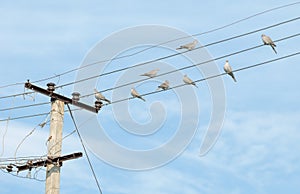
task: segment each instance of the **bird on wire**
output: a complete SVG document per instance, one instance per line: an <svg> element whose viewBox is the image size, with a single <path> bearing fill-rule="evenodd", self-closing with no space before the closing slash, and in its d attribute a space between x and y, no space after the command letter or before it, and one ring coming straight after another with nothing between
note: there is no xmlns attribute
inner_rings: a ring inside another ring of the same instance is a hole
<svg viewBox="0 0 300 194"><path fill-rule="evenodd" d="M186 75L184 75L183 80L184 83L188 84L193 85L198 88L195 82L192 80Z"/></svg>
<svg viewBox="0 0 300 194"><path fill-rule="evenodd" d="M95 95L96 100L101 101L105 101L109 103L110 105L111 101L107 99L96 89L94 89Z"/></svg>
<svg viewBox="0 0 300 194"><path fill-rule="evenodd" d="M169 88L169 81L168 80L164 80L166 81L164 82L160 85L158 86L157 91L161 89L164 90L170 89Z"/></svg>
<svg viewBox="0 0 300 194"><path fill-rule="evenodd" d="M270 45L275 53L277 54L277 51L275 49L276 45L275 44L270 37L264 34L261 35L262 40L265 45Z"/></svg>
<svg viewBox="0 0 300 194"><path fill-rule="evenodd" d="M138 98L144 101L147 101L133 88L131 88L131 94L134 98Z"/></svg>
<svg viewBox="0 0 300 194"><path fill-rule="evenodd" d="M185 49L189 50L189 51L194 49L198 43L197 39L196 41L195 39L193 42L183 45L182 45L175 49L177 50L181 49Z"/></svg>
<svg viewBox="0 0 300 194"><path fill-rule="evenodd" d="M152 78L156 76L159 70L160 69L154 69L146 73L139 75L142 76L146 76Z"/></svg>
<svg viewBox="0 0 300 194"><path fill-rule="evenodd" d="M234 82L237 82L235 77L232 71L232 69L227 59L226 62L223 68L225 72L233 78Z"/></svg>

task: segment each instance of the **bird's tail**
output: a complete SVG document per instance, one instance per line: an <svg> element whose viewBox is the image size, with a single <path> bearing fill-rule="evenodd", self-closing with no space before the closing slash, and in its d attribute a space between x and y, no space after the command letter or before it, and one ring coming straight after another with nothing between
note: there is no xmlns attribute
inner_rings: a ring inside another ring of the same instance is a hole
<svg viewBox="0 0 300 194"><path fill-rule="evenodd" d="M275 49L276 45L271 45L272 48L275 53L277 54L277 51Z"/></svg>
<svg viewBox="0 0 300 194"><path fill-rule="evenodd" d="M232 79L233 77L234 82L238 82L237 81L233 75Z"/></svg>
<svg viewBox="0 0 300 194"><path fill-rule="evenodd" d="M143 97L139 96L138 98L139 98L144 101L146 101Z"/></svg>
<svg viewBox="0 0 300 194"><path fill-rule="evenodd" d="M178 50L182 49L181 45L180 47L176 48L176 50Z"/></svg>
<svg viewBox="0 0 300 194"><path fill-rule="evenodd" d="M237 82L235 77L233 73L232 72L228 74L233 78L234 82Z"/></svg>

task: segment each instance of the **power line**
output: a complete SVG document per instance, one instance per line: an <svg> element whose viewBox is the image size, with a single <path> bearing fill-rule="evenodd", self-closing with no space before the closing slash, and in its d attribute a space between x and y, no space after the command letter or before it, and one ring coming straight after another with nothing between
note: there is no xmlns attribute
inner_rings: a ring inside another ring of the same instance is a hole
<svg viewBox="0 0 300 194"><path fill-rule="evenodd" d="M7 162L7 163L11 162L15 162L17 160L21 161L36 160L41 160L45 159L42 157L46 157L46 155L41 155L43 156L30 156L18 157L14 157L0 158L0 163L2 163Z"/></svg>
<svg viewBox="0 0 300 194"><path fill-rule="evenodd" d="M76 81L71 82L55 87L58 88L63 87L77 83L85 81L99 77L108 75L122 71L141 66L155 62L162 60L180 55L187 52L192 52L188 50L186 51L185 51L162 57L151 60L128 67L123 68L108 72L98 75L90 77ZM222 43L245 36L262 31L268 29L292 22L300 19L300 17L297 17L292 19L283 21L272 25L254 30L249 32L234 36L214 42L195 48L194 50L203 48ZM13 95L5 96L0 97L0 99L14 97L24 95L22 96L26 95L34 93L35 92L27 92L18 94ZM110 60L106 60L104 61L99 61L96 63L104 62ZM39 81L34 81L31 83L37 82L41 82ZM63 73L59 75L61 76ZM49 78L44 78L47 79ZM102 92L104 91L99 91Z"/></svg>
<svg viewBox="0 0 300 194"><path fill-rule="evenodd" d="M184 67L179 69L180 70L174 70L170 72L165 73L164 75L166 74L173 73L173 71L177 71L185 69L192 67L201 65L205 63L212 62L210 61L218 60L225 57L231 56L234 54L236 54L257 48L262 46L264 45L260 45L246 49L233 53L223 56L207 61L189 66ZM9 120L14 120L28 118L46 115L49 113L41 113L39 114L27 115L23 116L5 119L1 119L0 122L6 121ZM263 63L268 63L279 60L296 55L298 55L298 53L294 54L283 57L277 58L277 59L265 62ZM292 35L275 41L273 42L278 42L292 37L299 36L300 34L299 32L298 34ZM112 102L112 103L116 103L131 99L133 98L131 97L132 98L128 98ZM152 92L142 95L142 96L160 92L162 91L154 91L156 92ZM203 81L211 78L206 78L204 79L202 79L194 82ZM73 111L82 110L80 109L74 109ZM222 74L216 76L216 77L219 76L226 74L224 73ZM92 94L87 94L89 95L82 96L85 97L90 95ZM160 74L156 76L162 76L162 74ZM103 104L103 106L109 105L107 104ZM182 85L178 85L180 86L184 86L184 84ZM145 80L149 79L148 77L147 79L143 79ZM174 87L173 87L171 88L176 88ZM113 88L111 89L116 89L114 88ZM235 71L237 71L236 69ZM107 91L106 89L105 91ZM66 110L65 112L67 112Z"/></svg>
<svg viewBox="0 0 300 194"><path fill-rule="evenodd" d="M76 129L75 129L69 133L62 138L62 140L63 140L67 138L73 134L76 133ZM78 128L79 128L83 125L87 123L85 122L87 122L94 117L93 115L91 116L79 125ZM52 145L50 149L54 146L57 144L53 144L55 145ZM62 150L58 150L58 152L60 151ZM56 154L58 153L53 153Z"/></svg>
<svg viewBox="0 0 300 194"><path fill-rule="evenodd" d="M17 117L10 118L6 119L1 119L0 122L6 121L9 120L17 120L26 118L30 118L34 117L43 116L48 114L48 112L46 113L42 113L36 114L28 115Z"/></svg>
<svg viewBox="0 0 300 194"><path fill-rule="evenodd" d="M188 50L186 51L173 54L158 58L144 62L128 67L121 68L119 69L93 76L76 81L71 82L55 87L58 88L59 88L75 84L76 83L83 82L92 79L102 76L104 76L119 72L130 69L134 68L148 64L166 59L180 55L187 52L191 52L194 50L203 48L218 44L232 40L238 38L245 36L262 31L268 29L285 24L291 22L295 21L300 19L300 17L298 17L278 23L265 27L255 30L242 34L238 35L228 38L211 43L198 47L190 51Z"/></svg>
<svg viewBox="0 0 300 194"><path fill-rule="evenodd" d="M14 110L17 109L21 109L30 107L39 106L50 104L52 102L42 102L44 103L39 103L27 105L12 107L8 108L0 109L0 113L2 111Z"/></svg>
<svg viewBox="0 0 300 194"><path fill-rule="evenodd" d="M17 83L9 84L1 86L0 85L0 89L9 87L14 86L16 86L24 84L23 82L19 82Z"/></svg>
<svg viewBox="0 0 300 194"><path fill-rule="evenodd" d="M19 175L18 164L24 165L26 166L29 164L34 162L35 161L42 161L46 159L46 157L42 156L28 156L26 157L17 157L18 161L14 158L0 158L0 170L4 173L6 173L16 177L21 178L31 179L39 181L44 182L45 180L37 178L39 171L40 173L41 168L37 167L39 166L32 165L28 172L27 176L23 176ZM34 169L34 174L32 178L31 173L32 169Z"/></svg>
<svg viewBox="0 0 300 194"><path fill-rule="evenodd" d="M269 63L287 58L300 54L299 52L297 53L296 53L282 57L272 60L257 64L252 66L241 68L242 69L233 70L233 72L255 67L258 66L260 66ZM28 115L17 117L5 119L1 119L0 122L10 120L15 120L19 119L30 118L34 117L47 115L49 113L42 113L38 114ZM224 75L226 75L226 73L224 73L210 77L208 77L203 79L197 80L194 82L199 82L204 81L208 79L212 79L212 78ZM111 102L111 104L122 102L128 100L133 99L133 97L129 97L131 98L127 98ZM157 93L162 92L161 89L160 91L156 91L148 93L147 93L140 96L146 96L148 95ZM186 84L182 84L171 88L170 89L184 86ZM201 65L203 63L198 63L200 64L194 64L193 66ZM71 110L74 111L80 110L82 109L75 109ZM103 106L106 106L110 104L108 104L103 104ZM66 109L65 112L68 112ZM261 44L260 46L262 46Z"/></svg>
<svg viewBox="0 0 300 194"><path fill-rule="evenodd" d="M67 104L68 109L72 120L76 130L81 143L88 161L90 168L93 174L93 176L97 185L98 189L100 194L102 194L102 191L99 183L94 170L91 162L86 149L81 136L76 123L71 110L69 104Z"/></svg>
<svg viewBox="0 0 300 194"><path fill-rule="evenodd" d="M5 149L5 137L7 133L8 129L9 121L8 119L6 122L5 130L2 137L2 150L0 156L1 158L3 156Z"/></svg>
<svg viewBox="0 0 300 194"><path fill-rule="evenodd" d="M277 61L292 57L300 54L300 52L297 52L295 53L281 57L267 61L263 62L248 66L234 70L231 72L236 72L245 70L256 67L271 63ZM182 87L187 85L185 84L182 84L175 86L168 89L164 90L155 91L139 95L142 96L146 96L161 92L162 92L176 88ZM195 82L200 82L205 81L209 79L215 78L220 76L227 75L227 73L222 73L220 74L219 74L194 81ZM126 98L114 101L109 104L103 104L103 106L107 106L108 105L117 103L132 99L135 97L128 97L130 98Z"/></svg>
<svg viewBox="0 0 300 194"><path fill-rule="evenodd" d="M97 64L101 62L106 62L123 58L130 57L131 57L138 54L150 49L175 41L191 37L189 36L185 36L175 39L174 39L154 45L148 48L138 51L134 53L110 59L106 59L95 63L88 64L84 66L72 69L56 75L44 78L39 80L33 81L33 83L36 83L56 78L70 73L89 66ZM198 36L211 33L234 25L250 19L258 16L267 13L284 8L296 5L300 3L300 1L299 1L292 3L283 5L269 9L262 11L252 15L246 17L223 26L219 27L200 33L193 34L192 36ZM16 83L0 86L0 89L13 86L22 85L25 83L23 82L19 83Z"/></svg>
<svg viewBox="0 0 300 194"><path fill-rule="evenodd" d="M12 172L8 172L4 170L1 168L0 169L3 173L6 173L16 177L26 179L30 179L35 180L41 182L45 182L45 179L38 179L36 174L33 178L28 176L20 176L17 171L17 174L13 174ZM38 171L40 170L35 170Z"/></svg>
<svg viewBox="0 0 300 194"><path fill-rule="evenodd" d="M15 149L14 157L16 158L17 153L19 149L26 139L33 134L34 131L39 127L43 128L45 124L49 122L48 119L48 117L51 112L52 111L50 111L44 120L44 121L35 126L20 142L17 146L16 151Z"/></svg>
<svg viewBox="0 0 300 194"><path fill-rule="evenodd" d="M132 54L126 55L120 57L116 57L111 59L106 59L96 62L88 64L84 66L73 69L49 78L50 79L56 78L56 77L64 75L81 69L84 68L100 63L112 61L119 59L130 57L145 51L159 46L164 44L182 39L189 38L190 36L187 36L183 37L167 41L142 50L138 52ZM236 21L226 25L210 30L207 31L202 33L198 33L191 36L194 36L199 36L205 34L207 34L223 29L241 22L260 15L280 9L298 4L300 3L299 1L297 2L280 6L270 9L263 11L253 15L247 17ZM44 78L46 79L43 79L35 81L35 83L48 80L48 78Z"/></svg>
<svg viewBox="0 0 300 194"><path fill-rule="evenodd" d="M193 36L198 36L211 33L217 31L234 25L242 22L260 15L280 9L298 4L300 3L299 1L297 2L280 6L263 11L249 16L231 23L220 27L215 28L211 30L206 31L201 33L197 33L190 36ZM189 38L191 37L189 36L184 36L179 38L170 40L165 42L163 42L141 50L131 54L125 55L117 58L123 58L133 56L135 55L151 49L154 48L155 48L168 43L183 39Z"/></svg>
<svg viewBox="0 0 300 194"><path fill-rule="evenodd" d="M20 93L12 95L2 96L1 95L0 99L10 98L19 96L23 96L35 93L36 92L23 92L25 93ZM23 85L25 84L23 83L22 83Z"/></svg>
<svg viewBox="0 0 300 194"><path fill-rule="evenodd" d="M0 119L0 123L1 122L9 120L16 120L30 118L42 116L46 115L50 112L46 112L46 113L35 114L27 115L16 117L9 118L11 117L4 119ZM78 108L76 109L71 110L74 111L83 110L80 108ZM68 112L66 109L65 112Z"/></svg>
<svg viewBox="0 0 300 194"><path fill-rule="evenodd" d="M205 64L211 62L219 60L225 58L242 53L259 48L266 45L262 44L261 44L256 46L251 47L238 51L228 54L218 57L212 59L196 64L194 64L177 69L171 71L156 75L156 77L158 77L166 75L187 69ZM144 78L139 80L127 83L111 88L106 89L99 92L104 92L117 89L120 88L130 85L142 82L148 80L153 79L151 78ZM299 33L279 39L278 40L274 40L274 42L278 42L292 38L296 37L300 35L300 33ZM92 94L89 94L81 96L81 98L84 98L92 95L95 93L90 93Z"/></svg>

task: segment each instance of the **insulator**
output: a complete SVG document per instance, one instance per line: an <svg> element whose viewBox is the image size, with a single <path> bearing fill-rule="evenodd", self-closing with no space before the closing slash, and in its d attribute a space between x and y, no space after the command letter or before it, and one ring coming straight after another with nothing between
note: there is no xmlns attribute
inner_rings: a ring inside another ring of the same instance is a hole
<svg viewBox="0 0 300 194"><path fill-rule="evenodd" d="M76 92L73 92L72 95L72 100L77 102L78 101L80 100L80 93Z"/></svg>
<svg viewBox="0 0 300 194"><path fill-rule="evenodd" d="M95 100L95 106L97 113L101 108L103 103L102 102L97 100L96 102Z"/></svg>
<svg viewBox="0 0 300 194"><path fill-rule="evenodd" d="M55 88L55 84L51 82L47 84L47 88L48 86L47 90L52 93L54 92Z"/></svg>

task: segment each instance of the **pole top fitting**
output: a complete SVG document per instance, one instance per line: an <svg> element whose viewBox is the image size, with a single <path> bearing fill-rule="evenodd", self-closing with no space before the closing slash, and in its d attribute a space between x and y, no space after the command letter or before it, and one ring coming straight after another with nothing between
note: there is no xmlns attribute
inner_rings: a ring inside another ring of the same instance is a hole
<svg viewBox="0 0 300 194"><path fill-rule="evenodd" d="M97 100L96 102L95 100L95 107L97 112L98 114L98 112L101 108L103 103L102 102Z"/></svg>
<svg viewBox="0 0 300 194"><path fill-rule="evenodd" d="M72 95L72 100L78 102L80 99L80 93L78 92L73 92Z"/></svg>
<svg viewBox="0 0 300 194"><path fill-rule="evenodd" d="M53 91L54 93L55 88L55 84L51 82L47 84L47 88L48 86L47 90L52 93Z"/></svg>

